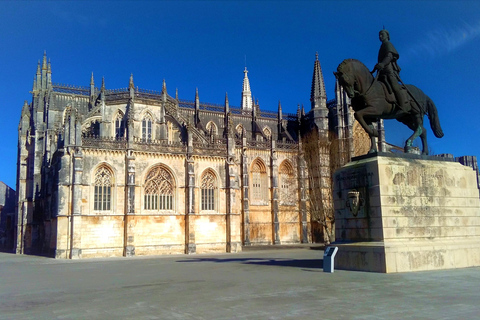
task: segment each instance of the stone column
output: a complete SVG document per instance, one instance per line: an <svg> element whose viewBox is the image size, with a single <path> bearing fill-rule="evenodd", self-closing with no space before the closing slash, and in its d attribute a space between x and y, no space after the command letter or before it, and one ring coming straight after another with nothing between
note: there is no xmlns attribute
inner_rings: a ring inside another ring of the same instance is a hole
<svg viewBox="0 0 480 320"><path fill-rule="evenodd" d="M305 174L306 170L306 165L302 148L301 142L299 142L299 152L297 160L298 193L299 201L299 214L300 218L301 238L301 243L309 243L308 231L307 210L307 203L306 182L306 178Z"/></svg>
<svg viewBox="0 0 480 320"><path fill-rule="evenodd" d="M271 167L270 165L271 173L270 171L271 178L272 198L271 200L272 216L273 244L280 244L279 229L279 221L278 216L279 210L278 187L278 168L276 152L275 147L275 142L273 139L271 142Z"/></svg>
<svg viewBox="0 0 480 320"><path fill-rule="evenodd" d="M81 182L83 171L83 156L80 149L76 152L74 151L72 155L73 159L73 173L72 196L71 228L71 245L70 258L73 259L81 258L81 223L82 219L81 214L81 203L82 197Z"/></svg>
<svg viewBox="0 0 480 320"><path fill-rule="evenodd" d="M239 188L238 183L237 169L235 162L235 139L230 135L227 140L228 155L226 161L226 213L226 237L227 245L226 252L236 252L241 251L241 235L240 228L241 224L240 213L237 209L236 202L237 192Z"/></svg>
<svg viewBox="0 0 480 320"><path fill-rule="evenodd" d="M192 157L193 149L193 134L191 131L191 126L192 125L188 124L187 133L188 131L188 137L187 152L185 164L186 180L186 201L185 226L186 248L186 253L191 254L196 253L195 235L194 226L195 221L194 217L195 213L194 203L195 199L194 195L195 181L194 161Z"/></svg>
<svg viewBox="0 0 480 320"><path fill-rule="evenodd" d="M246 152L247 145L246 138L242 138L242 154L241 159L242 173L241 171L242 177L242 199L243 203L242 207L243 215L243 241L245 245L250 245L250 232L249 209L249 173Z"/></svg>
<svg viewBox="0 0 480 320"><path fill-rule="evenodd" d="M124 250L124 254L127 258L135 255L135 249L134 242L135 244L134 231L135 207L135 158L132 154L131 150L128 150L126 157L126 163L127 167L125 195L125 207L124 232L125 236L124 243L125 247Z"/></svg>

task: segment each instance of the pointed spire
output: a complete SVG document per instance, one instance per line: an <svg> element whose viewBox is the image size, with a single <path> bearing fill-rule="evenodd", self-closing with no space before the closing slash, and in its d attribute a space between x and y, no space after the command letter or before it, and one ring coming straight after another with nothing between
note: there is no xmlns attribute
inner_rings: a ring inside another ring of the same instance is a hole
<svg viewBox="0 0 480 320"><path fill-rule="evenodd" d="M130 89L134 89L133 73L132 72L129 80L129 87Z"/></svg>
<svg viewBox="0 0 480 320"><path fill-rule="evenodd" d="M93 86L94 86L94 75L92 70L91 76L90 85Z"/></svg>
<svg viewBox="0 0 480 320"><path fill-rule="evenodd" d="M51 73L51 63L50 59L48 59L47 72L47 73Z"/></svg>
<svg viewBox="0 0 480 320"><path fill-rule="evenodd" d="M36 74L39 75L41 74L40 61L41 60L38 60L37 69L37 70Z"/></svg>
<svg viewBox="0 0 480 320"><path fill-rule="evenodd" d="M166 82L164 78L163 80L162 89L162 94L166 94L167 92Z"/></svg>
<svg viewBox="0 0 480 320"><path fill-rule="evenodd" d="M34 76L33 86L32 91L35 91L37 88L36 77Z"/></svg>
<svg viewBox="0 0 480 320"><path fill-rule="evenodd" d="M279 99L278 106L278 117L279 121L281 121L283 117L282 108L280 100Z"/></svg>
<svg viewBox="0 0 480 320"><path fill-rule="evenodd" d="M176 93L175 98L178 102L179 99L178 94L178 88L176 88Z"/></svg>
<svg viewBox="0 0 480 320"><path fill-rule="evenodd" d="M228 116L227 116L230 111L229 110L229 106L228 93L225 94L224 112L224 125L227 126L228 118Z"/></svg>
<svg viewBox="0 0 480 320"><path fill-rule="evenodd" d="M225 106L228 110L229 105L228 94L226 91L225 98Z"/></svg>
<svg viewBox="0 0 480 320"><path fill-rule="evenodd" d="M314 64L314 70L313 74L311 92L311 96L310 100L312 109L321 108L326 108L326 94L324 80L322 71L320 63L318 59L318 51L316 57Z"/></svg>
<svg viewBox="0 0 480 320"><path fill-rule="evenodd" d="M46 51L44 51L43 61L42 68L44 70L48 69L47 68L47 62Z"/></svg>
<svg viewBox="0 0 480 320"><path fill-rule="evenodd" d="M252 100L252 96L248 75L248 71L246 67L245 66L244 75L242 92L242 96L241 109L244 110L251 110L253 105Z"/></svg>
<svg viewBox="0 0 480 320"><path fill-rule="evenodd" d="M105 80L103 76L102 79L101 91L105 91Z"/></svg>
<svg viewBox="0 0 480 320"><path fill-rule="evenodd" d="M27 100L24 100L24 104L22 108L22 116L24 115L28 115L29 113L29 106Z"/></svg>

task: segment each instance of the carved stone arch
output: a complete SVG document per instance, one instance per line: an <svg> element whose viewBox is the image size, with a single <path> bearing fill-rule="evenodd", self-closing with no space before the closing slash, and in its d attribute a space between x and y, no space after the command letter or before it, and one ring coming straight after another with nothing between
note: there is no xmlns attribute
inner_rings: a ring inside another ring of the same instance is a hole
<svg viewBox="0 0 480 320"><path fill-rule="evenodd" d="M280 205L294 205L297 200L297 181L295 178L295 173L294 168L291 162L287 158L279 165L279 174L278 179L279 195Z"/></svg>
<svg viewBox="0 0 480 320"><path fill-rule="evenodd" d="M202 211L218 211L218 200L219 196L218 192L220 185L220 181L219 176L216 171L211 168L206 168L202 173L199 180L200 184L200 207Z"/></svg>
<svg viewBox="0 0 480 320"><path fill-rule="evenodd" d="M176 211L177 188L177 180L171 169L167 166L163 164L156 164L148 169L142 180L143 190L142 208L145 210L162 211Z"/></svg>
<svg viewBox="0 0 480 320"><path fill-rule="evenodd" d="M141 119L141 134L142 140L146 141L150 141L153 139L154 135L154 130L155 118L151 112L149 111L151 110L147 110L143 112Z"/></svg>
<svg viewBox="0 0 480 320"><path fill-rule="evenodd" d="M263 205L268 204L269 195L268 176L267 171L267 167L264 161L260 158L256 158L252 163L250 167L251 194L252 204Z"/></svg>
<svg viewBox="0 0 480 320"><path fill-rule="evenodd" d="M112 121L113 124L112 127L114 131L113 136L118 139L123 138L126 136L126 124L125 113L120 109L118 109L116 113L114 113Z"/></svg>
<svg viewBox="0 0 480 320"><path fill-rule="evenodd" d="M92 189L92 197L93 201L91 201L93 211L112 212L114 210L115 198L115 172L109 164L103 162L98 165L92 171L91 181Z"/></svg>
<svg viewBox="0 0 480 320"><path fill-rule="evenodd" d="M218 135L218 130L217 126L213 121L209 121L206 125L206 130L208 134L216 136Z"/></svg>

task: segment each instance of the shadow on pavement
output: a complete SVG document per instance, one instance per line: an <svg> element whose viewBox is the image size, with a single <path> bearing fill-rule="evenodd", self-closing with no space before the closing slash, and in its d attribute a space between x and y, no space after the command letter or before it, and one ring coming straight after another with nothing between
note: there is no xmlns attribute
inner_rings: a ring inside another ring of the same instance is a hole
<svg viewBox="0 0 480 320"><path fill-rule="evenodd" d="M234 258L230 259L210 258L193 258L195 259L182 260L176 261L183 263L201 262L224 263L240 263L254 265L274 266L285 267L307 268L314 269L323 269L323 259L284 259L280 258L276 259L249 258Z"/></svg>

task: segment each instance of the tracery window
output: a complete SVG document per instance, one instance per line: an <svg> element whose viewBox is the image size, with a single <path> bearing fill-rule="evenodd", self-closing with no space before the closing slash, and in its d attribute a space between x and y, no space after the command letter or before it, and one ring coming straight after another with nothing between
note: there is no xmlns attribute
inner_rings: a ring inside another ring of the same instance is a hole
<svg viewBox="0 0 480 320"><path fill-rule="evenodd" d="M173 210L174 198L174 181L172 176L167 170L160 166L158 166L150 170L145 180L144 209L149 210Z"/></svg>
<svg viewBox="0 0 480 320"><path fill-rule="evenodd" d="M208 171L203 174L201 181L201 210L215 210L216 195L217 189L217 180L215 175L212 171Z"/></svg>
<svg viewBox="0 0 480 320"><path fill-rule="evenodd" d="M293 167L289 161L283 161L279 169L279 187L280 203L286 205L291 205L295 204L297 196L296 195L296 184Z"/></svg>
<svg viewBox="0 0 480 320"><path fill-rule="evenodd" d="M125 137L125 126L124 115L120 112L118 112L118 113L115 120L115 136L117 139Z"/></svg>
<svg viewBox="0 0 480 320"><path fill-rule="evenodd" d="M261 160L258 159L253 163L251 172L252 182L252 194L251 192L253 202L264 202L268 201L268 188L267 179L266 168Z"/></svg>
<svg viewBox="0 0 480 320"><path fill-rule="evenodd" d="M151 141L152 139L152 125L153 121L151 116L148 113L144 118L142 122L142 140L147 141Z"/></svg>
<svg viewBox="0 0 480 320"><path fill-rule="evenodd" d="M94 210L101 211L106 211L111 210L112 194L112 188L113 176L110 170L104 166L101 166L95 174L94 191Z"/></svg>

